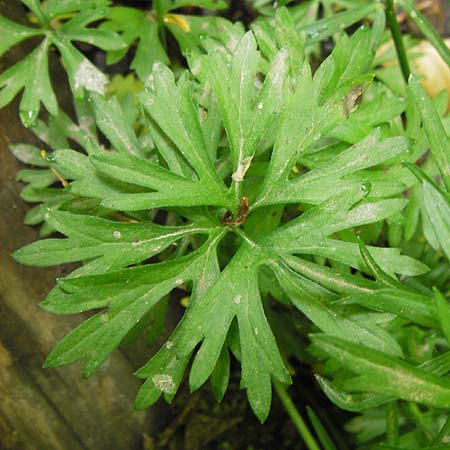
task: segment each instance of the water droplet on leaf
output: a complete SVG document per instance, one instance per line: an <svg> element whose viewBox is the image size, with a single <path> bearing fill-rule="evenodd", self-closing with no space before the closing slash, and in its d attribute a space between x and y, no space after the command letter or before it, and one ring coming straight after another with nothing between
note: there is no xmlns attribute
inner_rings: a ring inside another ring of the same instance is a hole
<svg viewBox="0 0 450 450"><path fill-rule="evenodd" d="M23 124L26 128L33 127L36 125L36 121L38 113L38 111L32 110L29 110L25 111L20 111L19 115L21 120Z"/></svg>

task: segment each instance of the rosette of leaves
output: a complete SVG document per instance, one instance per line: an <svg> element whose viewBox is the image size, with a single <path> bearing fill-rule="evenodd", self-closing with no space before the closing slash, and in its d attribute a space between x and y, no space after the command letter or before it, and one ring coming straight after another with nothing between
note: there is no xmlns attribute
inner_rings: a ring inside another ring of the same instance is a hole
<svg viewBox="0 0 450 450"><path fill-rule="evenodd" d="M28 245L13 255L21 263L44 266L82 260L84 264L59 282L41 306L57 314L72 314L90 310L99 311L60 341L47 360L46 367L57 367L84 358L83 374L90 377L123 340L143 329L174 288L186 290L190 295L187 311L163 347L136 374L145 380L136 400L137 409L155 403L161 395L171 401L190 362L189 386L195 391L209 379L219 400L224 396L228 382L231 354L242 366L241 387L246 389L251 407L262 422L267 416L271 404L272 379L287 385L291 379L265 313L274 299L289 307L298 308L325 336L318 339L338 345L343 341L366 348L405 369L414 372L402 359L403 350L388 331L394 312L417 324L436 324L436 313L421 296L418 300L394 275L414 276L428 271L426 266L394 249L359 244L353 230L381 222L402 210L407 203L394 179L401 154L406 154L411 142L403 136L385 136L375 125L354 142L340 141L336 131L356 112L359 98L373 81L367 70L374 52L360 52L362 43L378 40L379 32L364 27L349 39L322 63L314 75L304 56L305 34L296 32L290 15L282 8L276 15L280 25L270 42L249 31L229 49L213 39L204 39L205 53L195 52L190 57L191 72L184 72L177 78L163 63L155 63L139 98L146 115L146 126L153 140L153 149L144 147L129 124L122 120L119 102L92 92L90 96L97 125L113 146L108 151L91 140L86 155L66 148L53 152L47 162L70 183L64 189L75 197L94 199L105 209L119 214L116 220L61 210L42 209L44 219L67 238L47 239ZM338 299L344 295L357 293L373 299L387 285L398 290L396 300L415 301L421 314L391 302L392 313L379 321L369 300L350 309ZM426 385L417 384L414 400L440 406L450 394L450 383L430 376ZM152 221L149 210L164 210L171 219L160 225ZM395 390L397 378L383 384L388 395L406 395ZM360 274L382 276L382 283L363 278ZM391 120L388 113L380 116L380 123ZM271 283L273 289L261 289Z"/></svg>

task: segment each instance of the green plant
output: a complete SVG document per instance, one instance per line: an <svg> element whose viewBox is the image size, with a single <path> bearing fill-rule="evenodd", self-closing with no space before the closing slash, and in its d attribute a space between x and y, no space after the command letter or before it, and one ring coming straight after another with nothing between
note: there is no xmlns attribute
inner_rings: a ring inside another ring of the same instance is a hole
<svg viewBox="0 0 450 450"><path fill-rule="evenodd" d="M189 365L189 385L192 392L209 380L219 401L227 390L231 356L241 362L241 387L246 389L251 408L262 422L266 419L271 405L272 382L309 448L336 448L314 411L307 412L320 446L285 392L291 381L288 359L304 360L291 346L279 347L284 335L294 336L294 327L277 319L278 311L299 311L309 319L300 332L312 338L308 353L323 392L340 408L361 413L349 425L359 442L391 448L430 447L446 439L450 394L448 281L450 250L450 145L444 93L432 102L413 75L400 94L376 77L376 51L387 38L384 6L376 2L333 2L347 9L334 14L331 2L323 2L325 17L315 21L320 1L269 9L260 1L262 14L247 30L220 17L184 16L168 12L187 4L214 9L227 6L221 2L155 2L151 15L131 8L109 7L109 1L24 2L42 27L33 29L0 18L3 51L31 36L43 36L42 42L32 53L0 76L0 105L6 105L22 87L21 118L50 148L45 152L24 143L11 146L13 152L21 161L43 168L22 170L17 177L28 184L23 191L24 200L40 203L25 217L28 224L40 224L43 237L56 230L67 237L43 239L14 252L14 258L23 264L46 266L80 261L84 264L59 281L41 306L51 313L64 314L98 311L57 344L44 365L54 368L84 358L83 376L91 376L117 346L143 332L151 323L150 336L161 329L171 291L180 290L190 297L185 314L165 344L136 375L145 380L136 400L136 408L146 408L163 396L171 402ZM109 64L120 60L135 41L139 40L131 64L145 87L135 83L122 94L107 85L109 79L70 42L86 42L106 51ZM48 76L47 51L52 44L59 50L74 96L75 120L59 109ZM392 2L386 2L386 16L394 35L404 77L409 77L408 58L392 12ZM169 60L166 51L166 30L171 31L186 59ZM450 52L420 15L420 26L448 62ZM319 41L331 37L335 44L330 56L320 59ZM349 36L342 30L364 19L369 21ZM47 123L37 118L41 101L50 114ZM406 0L399 3L416 19L415 7ZM109 140L107 150L100 142L98 130Z"/></svg>

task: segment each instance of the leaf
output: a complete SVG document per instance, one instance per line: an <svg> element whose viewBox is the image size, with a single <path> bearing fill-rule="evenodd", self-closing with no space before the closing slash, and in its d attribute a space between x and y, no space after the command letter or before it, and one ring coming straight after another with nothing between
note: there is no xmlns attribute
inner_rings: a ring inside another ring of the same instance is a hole
<svg viewBox="0 0 450 450"><path fill-rule="evenodd" d="M89 285L102 286L103 292L107 295L106 300L88 303L88 309L110 306L108 312L96 314L67 335L55 348L45 361L45 367L57 367L85 357L83 376L88 377L94 373L107 357L120 343L130 331L161 298L182 282L183 277L191 278L194 267L191 258L186 258L183 265L178 261L154 265L150 271L148 267L130 269L117 273L112 279L110 274L91 276ZM83 291L82 285L78 284L81 294L74 293L77 302L84 301L91 299L92 288ZM135 284L133 289L129 289L125 280L131 276ZM142 281L137 281L137 277L131 274L140 273ZM85 278L78 278L76 282L83 283Z"/></svg>
<svg viewBox="0 0 450 450"><path fill-rule="evenodd" d="M356 77L343 84L331 95L324 101L322 97L323 93L320 84L322 80L316 75L313 80L309 64L304 64L300 73L296 78L296 91L289 99L281 117L268 170L260 191L255 202L254 207L270 204L269 199L275 197L274 192L281 192L288 189L288 176L294 164L307 149L342 121L348 114L346 103L354 90L361 91L370 82L367 77ZM299 125L298 117L305 118Z"/></svg>
<svg viewBox="0 0 450 450"><path fill-rule="evenodd" d="M323 391L331 401L342 409L352 412L359 412L368 409L377 407L391 401L392 397L388 395L371 393L357 394L350 394L337 388L333 383L317 374L315 377Z"/></svg>
<svg viewBox="0 0 450 450"><path fill-rule="evenodd" d="M339 231L382 220L403 209L405 202L400 199L390 199L358 204L367 194L363 189L347 191L336 197L330 199L315 207L268 235L267 239L276 243L277 250L289 253L302 252L303 247L307 248L313 243L317 247L327 243L326 237Z"/></svg>
<svg viewBox="0 0 450 450"><path fill-rule="evenodd" d="M227 8L227 2L224 0L163 0L163 8L165 12L168 11L188 6L203 8L213 10L219 10Z"/></svg>
<svg viewBox="0 0 450 450"><path fill-rule="evenodd" d="M355 391L367 391L388 394L401 399L438 407L446 408L450 400L450 382L444 379L421 370L405 362L375 350L338 338L315 334L312 338L315 345L339 360L342 365L355 373L362 375L360 383L350 383L345 387Z"/></svg>
<svg viewBox="0 0 450 450"><path fill-rule="evenodd" d="M415 77L411 76L409 81L409 85L411 90L425 130L433 156L435 157L438 168L443 177L447 190L450 190L450 140L443 126L440 118L428 95Z"/></svg>
<svg viewBox="0 0 450 450"><path fill-rule="evenodd" d="M105 87L108 81L108 77L98 69L81 53L72 45L67 40L58 38L54 40L54 43L60 52L66 70L69 78L71 89L76 98L82 98L84 95L84 90L95 92L101 95L105 95Z"/></svg>
<svg viewBox="0 0 450 450"><path fill-rule="evenodd" d="M133 211L157 207L207 205L225 206L229 203L225 192L219 188L210 184L208 180L188 180L173 173L155 164L131 155L119 154L104 154L90 157L90 160L96 169L105 176L115 178L123 182L155 190L154 192L143 193L117 194L113 196L106 195L102 202L104 206L119 210Z"/></svg>
<svg viewBox="0 0 450 450"><path fill-rule="evenodd" d="M377 10L380 7L375 3L371 3L361 7L357 7L350 9L347 11L336 14L329 18L318 20L313 23L299 27L297 31L306 33L306 44L309 45L319 42L366 17Z"/></svg>
<svg viewBox="0 0 450 450"><path fill-rule="evenodd" d="M450 205L448 199L430 183L425 180L422 184L422 189L423 203L426 215L431 224L440 246L449 260L450 258Z"/></svg>
<svg viewBox="0 0 450 450"><path fill-rule="evenodd" d="M146 80L150 74L154 63L159 61L165 64L169 63L167 55L159 39L157 22L154 18L142 11L133 8L123 7L113 7L108 14L107 21L102 24L100 28L114 31L120 34L127 47L117 50L107 51L107 64L113 64L121 60L125 55L130 47L137 41L135 54L130 64L130 68L135 70L141 80Z"/></svg>
<svg viewBox="0 0 450 450"><path fill-rule="evenodd" d="M197 226L175 227L161 226L150 223L143 224L120 222L60 211L47 212L47 221L58 231L66 235L69 239L51 239L38 241L20 249L13 254L14 258L22 264L41 266L49 266L88 259L99 258L88 264L83 272L86 274L88 266L94 267L88 273L98 273L121 269L129 265L138 263L161 252L170 245L182 238L194 234L211 234L212 228L205 226Z"/></svg>
<svg viewBox="0 0 450 450"><path fill-rule="evenodd" d="M36 166L43 167L48 167L48 163L41 155L41 150L33 145L27 144L14 144L9 147L14 156L18 159L24 163Z"/></svg>
<svg viewBox="0 0 450 450"><path fill-rule="evenodd" d="M395 397L381 393L349 393L339 389L336 385L325 378L316 374L315 377L323 391L331 401L341 408L348 411L357 412L377 407L392 401ZM418 367L437 376L445 375L450 369L450 352L448 352L422 364Z"/></svg>
<svg viewBox="0 0 450 450"><path fill-rule="evenodd" d="M124 113L116 97L112 97L106 99L94 92L89 97L92 103L95 116L96 124L109 140L116 150L126 153L130 153L139 156L144 156L144 153L131 126L127 124Z"/></svg>
<svg viewBox="0 0 450 450"><path fill-rule="evenodd" d="M400 0L399 3L402 8L407 12L409 16L425 37L431 43L447 65L450 65L450 50L434 27L429 22L411 0Z"/></svg>
<svg viewBox="0 0 450 450"><path fill-rule="evenodd" d="M252 32L247 32L238 44L229 62L219 53L210 51L208 55L208 65L205 64L206 75L215 94L222 116L229 143L235 178L242 179L245 173L245 161L252 157L256 149L249 143L254 111L252 109L255 93L254 80L258 67L259 55L256 49L256 42ZM224 83L223 73L227 74Z"/></svg>
<svg viewBox="0 0 450 450"><path fill-rule="evenodd" d="M45 5L44 11L46 16L50 19L61 15L78 11L91 8L99 9L108 6L112 2L109 0L84 0L81 4L79 0L48 0Z"/></svg>
<svg viewBox="0 0 450 450"><path fill-rule="evenodd" d="M427 327L435 327L437 323L435 308L430 298L415 292L405 290L391 289L383 289L368 293L358 293L342 300L342 304L358 304L371 309L382 312L391 313Z"/></svg>
<svg viewBox="0 0 450 450"><path fill-rule="evenodd" d="M272 202L281 203L291 203L303 202L315 204L322 202L329 198L352 188L350 187L368 189L371 181L368 172L359 172L365 169L378 165L406 151L409 146L408 139L401 137L397 137L380 140L380 131L376 130L364 139L336 156L332 159L301 176L295 178L287 183L287 188L279 191L272 196ZM359 175L350 181L347 176L355 173ZM374 186L370 186L371 193Z"/></svg>
<svg viewBox="0 0 450 450"><path fill-rule="evenodd" d="M106 49L117 49L126 46L121 37L112 31L89 28L86 26L94 21L102 19L107 13L107 9L100 6L110 2L98 1L90 1L84 6L93 6L95 9L83 9L77 1L71 0L58 3L54 1L46 4L46 9L36 0L24 0L23 2L35 15L44 28L35 30L15 24L4 18L0 18L0 29L8 33L9 37L0 48L0 52L4 52L8 48L24 39L41 34L45 35L44 40L26 57L0 75L0 107L4 106L10 102L20 90L24 88L20 109L20 117L25 126L30 127L35 125L41 101L51 114L57 115L57 102L51 84L48 71L48 52L52 44L56 46L61 53L65 68L68 72L72 91L78 96L82 96L82 87L104 94L105 76L93 65L71 44L72 40L82 41ZM67 21L54 30L52 20L60 14L74 11L80 11Z"/></svg>
<svg viewBox="0 0 450 450"><path fill-rule="evenodd" d="M450 306L444 296L440 292L436 287L434 290L434 296L436 301L437 307L437 314L446 339L450 342Z"/></svg>
<svg viewBox="0 0 450 450"><path fill-rule="evenodd" d="M325 333L330 336L335 336L365 345L370 348L379 349L389 354L397 356L402 355L402 350L395 340L378 328L372 329L359 324L342 316L328 305L326 300L312 297L304 290L300 288L297 274L279 265L273 267L278 280L284 290L288 295L294 305Z"/></svg>
<svg viewBox="0 0 450 450"><path fill-rule="evenodd" d="M50 43L48 39L44 39L42 43L31 53L21 61L0 75L0 108L9 103L22 88L24 88L24 93L20 103L20 116L23 124L27 127L34 125L42 102L50 113L56 114L57 110L57 101L50 83L48 69L48 57L47 52ZM33 67L32 71L29 69Z"/></svg>
<svg viewBox="0 0 450 450"><path fill-rule="evenodd" d="M0 57L8 50L17 44L21 42L34 36L44 34L42 30L34 28L27 27L11 21L4 17L0 16L0 34L2 38L0 45Z"/></svg>
<svg viewBox="0 0 450 450"><path fill-rule="evenodd" d="M153 68L152 76L152 83L139 97L147 111L163 131L174 143L183 156L195 170L199 178L203 178L216 185L222 185L222 180L219 181L207 149L197 112L194 105L189 81L187 76L182 76L176 86L172 71L160 63L156 63Z"/></svg>
<svg viewBox="0 0 450 450"><path fill-rule="evenodd" d="M290 379L281 358L262 307L257 281L257 268L260 263L260 256L244 243L217 280L206 293L191 304L185 316L169 340L171 344L169 349L163 348L157 356L157 360L170 361L169 354L176 355L180 358L189 356L198 344L202 343L195 356L190 375L190 386L192 391L201 386L212 373L216 365L232 321L236 317L239 329L242 372L241 387L246 388L251 407L261 421L265 420L269 411L271 399L271 375L283 383L289 383ZM155 402L159 396L154 391L159 388L151 380L160 368L156 361L151 361L138 372L138 376L149 378L141 389L136 401L139 409Z"/></svg>

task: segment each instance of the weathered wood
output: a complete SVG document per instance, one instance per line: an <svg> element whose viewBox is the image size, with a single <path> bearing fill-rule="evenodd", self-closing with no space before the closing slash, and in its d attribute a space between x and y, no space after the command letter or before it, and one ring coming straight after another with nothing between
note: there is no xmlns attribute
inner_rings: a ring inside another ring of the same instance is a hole
<svg viewBox="0 0 450 450"><path fill-rule="evenodd" d="M80 321L80 317L62 317L49 314L40 309L36 303L43 299L55 282L55 278L62 275L63 269L39 269L22 266L14 262L10 256L11 252L38 238L36 229L23 225L23 217L29 206L20 197L21 184L15 181L15 176L21 166L8 149L9 144L20 142L33 142L32 134L20 124L18 118L18 99L7 108L0 110L0 203L3 212L0 224L0 449L53 450L127 450L142 448L145 413L133 412L132 405L140 382L132 376L134 369L122 353L116 352L111 356L101 370L89 380L82 379L79 364L59 369L43 369L42 364L46 356L57 342ZM24 9L19 1L0 1L0 14L17 19L24 18ZM20 46L7 56L0 68L23 55L24 48Z"/></svg>

